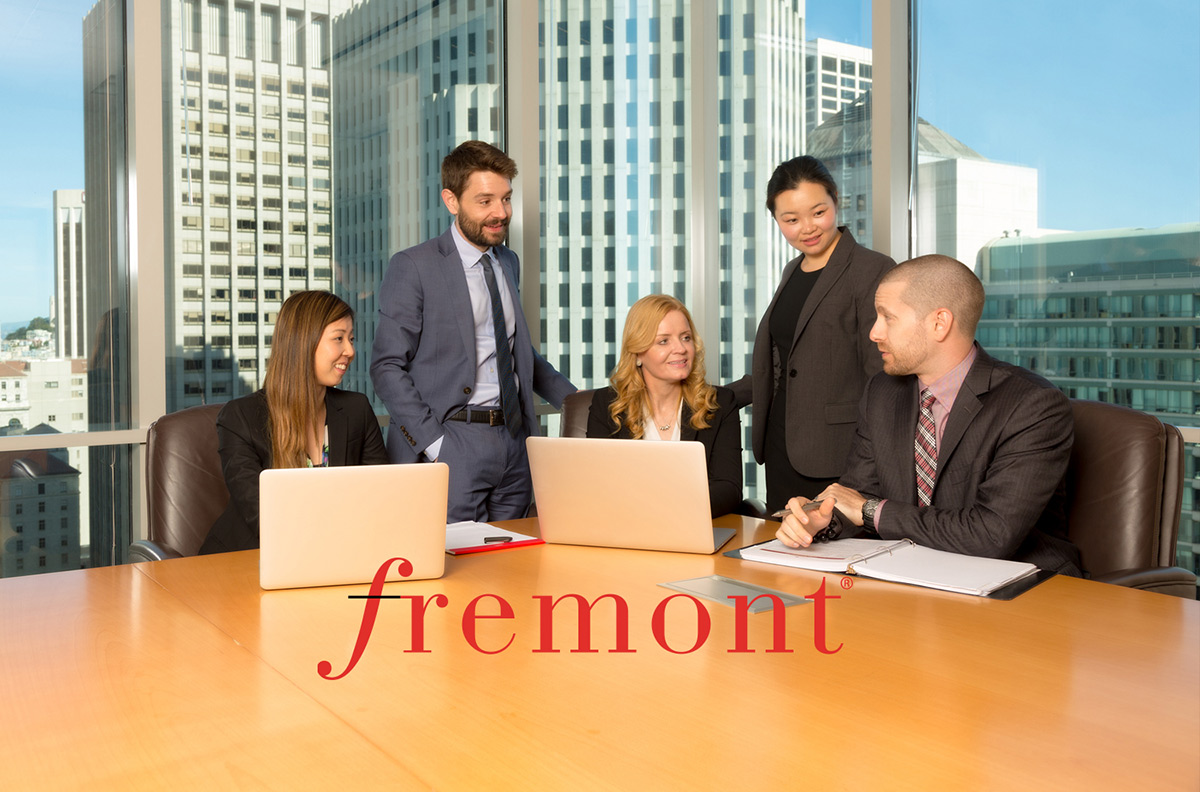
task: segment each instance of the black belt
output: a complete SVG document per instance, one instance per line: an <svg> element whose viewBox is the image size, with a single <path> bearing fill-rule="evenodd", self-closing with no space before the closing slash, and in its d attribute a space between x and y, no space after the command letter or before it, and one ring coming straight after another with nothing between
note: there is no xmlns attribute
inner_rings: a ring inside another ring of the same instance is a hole
<svg viewBox="0 0 1200 792"><path fill-rule="evenodd" d="M492 427L506 425L502 408L475 408L467 407L449 416L447 420L469 423L485 423Z"/></svg>

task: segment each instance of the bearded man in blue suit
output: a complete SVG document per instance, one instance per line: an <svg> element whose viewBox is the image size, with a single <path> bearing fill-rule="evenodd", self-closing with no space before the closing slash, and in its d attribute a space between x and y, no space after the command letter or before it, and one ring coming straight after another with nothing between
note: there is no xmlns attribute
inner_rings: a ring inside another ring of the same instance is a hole
<svg viewBox="0 0 1200 792"><path fill-rule="evenodd" d="M389 411L388 452L392 462L442 461L450 467L448 521L513 519L526 516L533 494L524 438L538 432L533 394L539 394L556 407L576 388L533 348L518 294L519 259L504 243L512 214L511 195L517 164L503 152L482 141L466 141L442 160L442 199L455 222L439 237L393 255L379 293L379 314L370 369L375 389Z"/></svg>

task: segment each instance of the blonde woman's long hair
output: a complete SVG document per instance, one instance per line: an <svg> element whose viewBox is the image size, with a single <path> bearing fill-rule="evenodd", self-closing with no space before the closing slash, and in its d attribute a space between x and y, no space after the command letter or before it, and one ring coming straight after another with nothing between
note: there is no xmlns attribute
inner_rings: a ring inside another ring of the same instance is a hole
<svg viewBox="0 0 1200 792"><path fill-rule="evenodd" d="M716 389L706 382L703 343L695 331L695 325L689 312L682 302L670 295L656 294L641 298L631 307L625 322L621 350L617 365L610 378L616 397L610 407L610 416L619 430L623 419L633 437L639 439L644 436L644 416L651 407L644 379L637 363L637 356L649 350L657 336L660 323L672 311L682 312L691 330L695 347L695 356L689 376L682 384L682 396L692 413L690 424L696 430L707 428L717 408Z"/></svg>
<svg viewBox="0 0 1200 792"><path fill-rule="evenodd" d="M353 310L344 300L326 291L300 291L289 296L278 313L264 383L269 415L269 427L273 468L306 467L308 463L306 431L310 426L321 437L321 428L316 425L317 417L325 399L326 388L317 381L315 370L315 351L327 326L348 316L353 319Z"/></svg>

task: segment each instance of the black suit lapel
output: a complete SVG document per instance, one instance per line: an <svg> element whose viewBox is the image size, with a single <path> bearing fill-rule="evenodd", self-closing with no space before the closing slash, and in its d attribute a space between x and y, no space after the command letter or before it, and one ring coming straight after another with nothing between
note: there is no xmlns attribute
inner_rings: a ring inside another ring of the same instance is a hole
<svg viewBox="0 0 1200 792"><path fill-rule="evenodd" d="M821 271L801 311L794 334L789 357L808 322L817 308L849 267L851 257L850 253L855 243L853 238L845 227L840 227L841 237L829 260Z"/></svg>
<svg viewBox="0 0 1200 792"><path fill-rule="evenodd" d="M681 441L693 441L697 439L697 430L692 426L691 421L693 413L686 401L681 404L680 423L680 437Z"/></svg>

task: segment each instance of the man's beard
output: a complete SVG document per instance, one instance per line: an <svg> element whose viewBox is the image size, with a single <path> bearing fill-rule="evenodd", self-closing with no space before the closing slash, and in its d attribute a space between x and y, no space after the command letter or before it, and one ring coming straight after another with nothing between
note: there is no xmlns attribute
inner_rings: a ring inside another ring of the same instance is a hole
<svg viewBox="0 0 1200 792"><path fill-rule="evenodd" d="M489 238L489 230L481 223L474 222L460 215L458 221L460 230L466 240L479 247L486 248L503 243L507 236L508 220L504 221L501 226L499 236L494 240Z"/></svg>

